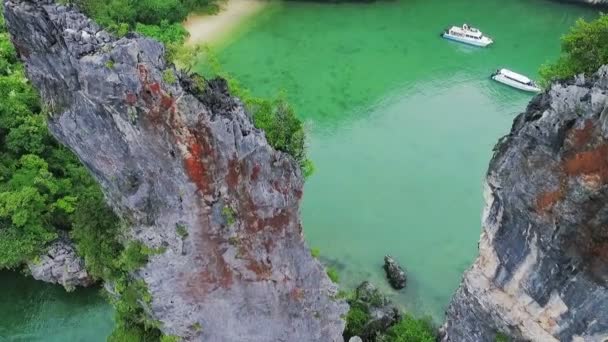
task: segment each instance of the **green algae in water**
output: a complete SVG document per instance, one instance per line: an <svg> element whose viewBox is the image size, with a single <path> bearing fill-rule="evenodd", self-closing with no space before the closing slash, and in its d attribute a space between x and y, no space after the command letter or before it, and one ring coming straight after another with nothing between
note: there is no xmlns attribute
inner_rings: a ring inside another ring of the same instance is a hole
<svg viewBox="0 0 608 342"><path fill-rule="evenodd" d="M98 288L86 289L80 289L68 294L61 286L46 284L13 272L1 271L0 276L0 311L2 319L0 321L0 342L7 342L61 342L69 341L104 342L114 326L112 319L113 309L102 297Z"/></svg>
<svg viewBox="0 0 608 342"><path fill-rule="evenodd" d="M273 3L266 12L244 24L238 33L216 47L218 57L224 68L258 96L272 96L284 89L300 116L310 128L310 154L317 172L307 181L302 211L306 237L311 246L321 249L321 258L337 269L343 286L354 286L362 280L371 280L392 294L394 300L417 314L430 314L439 322L452 293L477 254L482 206L483 179L496 140L509 131L513 117L524 109L532 96L490 81L489 75L502 66L536 78L539 65L559 55L559 38L580 17L593 18L598 12L588 8L541 0L405 1L364 4ZM486 50L440 39L439 34L445 27L465 23L474 24L497 42ZM408 285L405 291L395 292L388 287L381 267L384 254L394 255L408 270Z"/></svg>

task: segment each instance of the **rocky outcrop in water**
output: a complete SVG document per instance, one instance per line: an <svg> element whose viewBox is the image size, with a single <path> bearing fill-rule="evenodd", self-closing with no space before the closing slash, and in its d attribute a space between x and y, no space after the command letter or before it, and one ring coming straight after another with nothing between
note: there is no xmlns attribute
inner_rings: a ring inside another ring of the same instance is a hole
<svg viewBox="0 0 608 342"><path fill-rule="evenodd" d="M395 259L388 255L384 257L384 265L383 267L386 273L386 275L392 287L396 289L403 289L406 285L406 274L402 267L398 263Z"/></svg>
<svg viewBox="0 0 608 342"><path fill-rule="evenodd" d="M230 95L224 81L205 82L182 74L166 62L164 46L152 40L133 35L120 39L113 38L84 16L71 8L54 4L49 0L5 0L5 17L15 46L26 65L28 77L39 91L44 103L53 113L49 120L49 127L54 136L73 150L100 183L110 203L120 215L130 223L129 239L137 240L152 248L162 248L163 253L151 256L147 265L134 274L145 282L153 299L147 311L153 319L160 321L163 333L199 341L341 341L344 324L341 316L346 313L347 305L332 298L336 290L319 263L311 255L303 239L299 213L303 182L300 167L289 155L271 149L261 131L255 128L239 101Z"/></svg>
<svg viewBox="0 0 608 342"><path fill-rule="evenodd" d="M498 143L487 174L485 195L486 201L478 259L466 274L447 311L443 341L493 341L499 332L520 340L543 341L605 341L608 337L608 83L608 67L604 67L594 76L587 79L580 77L568 83L553 85L550 90L534 99L525 112L515 119L511 132Z"/></svg>
<svg viewBox="0 0 608 342"><path fill-rule="evenodd" d="M50 283L59 284L63 286L69 291L73 290L78 286L84 287L92 285L94 281L89 275L85 268L84 261L77 254L69 240L61 239L52 243L47 252L36 260L28 262L28 268L31 274L34 279Z"/></svg>

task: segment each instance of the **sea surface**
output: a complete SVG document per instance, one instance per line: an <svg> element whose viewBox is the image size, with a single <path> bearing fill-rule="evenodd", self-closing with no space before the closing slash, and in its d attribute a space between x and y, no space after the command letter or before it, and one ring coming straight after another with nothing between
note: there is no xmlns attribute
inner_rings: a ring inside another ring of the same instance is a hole
<svg viewBox="0 0 608 342"><path fill-rule="evenodd" d="M446 306L462 275L476 257L481 224L483 182L494 144L509 131L514 118L534 96L491 81L490 74L502 66L537 79L539 66L558 57L561 37L580 16L591 20L598 13L590 8L543 0L457 0L402 0L360 4L274 3L263 13L242 26L239 32L213 48L223 68L258 96L274 96L284 91L308 129L310 155L317 171L306 183L302 212L305 235L311 247L319 248L325 262L337 268L343 286L352 288L364 280L370 280L390 293L405 309L441 321ZM475 26L494 39L495 44L484 49L442 39L439 34L446 27L464 23ZM408 271L408 285L404 291L392 291L386 281L382 265L385 254L393 255Z"/></svg>
<svg viewBox="0 0 608 342"><path fill-rule="evenodd" d="M599 12L588 8L541 0L403 0L361 4L322 4L307 2L273 2L262 12L245 23L231 36L213 48L225 70L237 78L256 95L271 96L284 92L308 128L309 153L316 166L316 173L307 181L302 209L304 231L310 246L320 249L323 261L337 269L342 287L348 288L369 279L387 291L396 303L419 315L430 315L438 322L462 275L475 258L480 230L483 179L496 140L509 131L513 118L523 110L532 96L493 82L488 78L496 68L505 67L535 78L540 65L559 56L559 38L579 17L594 18ZM112 310L95 289L65 293L61 287L39 283L14 272L0 272L0 341L105 341L112 328ZM445 27L465 23L475 25L497 42L484 50L441 39L438 35ZM381 266L385 254L395 256L409 272L407 289L397 292L388 287Z"/></svg>
<svg viewBox="0 0 608 342"><path fill-rule="evenodd" d="M113 309L102 297L98 288L94 288L67 293L61 286L47 284L35 281L15 272L0 271L0 342L29 342L33 341L56 342L75 342L104 341L113 329Z"/></svg>

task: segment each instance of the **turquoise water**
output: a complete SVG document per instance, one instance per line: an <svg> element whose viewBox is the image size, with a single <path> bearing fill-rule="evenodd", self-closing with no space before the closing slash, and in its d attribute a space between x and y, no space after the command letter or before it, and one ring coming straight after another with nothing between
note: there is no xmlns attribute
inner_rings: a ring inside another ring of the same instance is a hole
<svg viewBox="0 0 608 342"><path fill-rule="evenodd" d="M326 262L338 268L342 286L351 287L368 278L389 291L397 302L415 313L432 316L439 321L454 289L458 286L462 273L473 261L477 253L482 203L482 182L495 142L509 130L514 116L523 110L532 96L493 82L488 77L496 68L505 67L535 77L540 64L558 56L560 36L580 17L592 18L597 14L593 10L554 2L524 0L502 1L495 0L453 1L427 0L330 5L290 2L272 4L267 11L246 24L235 36L215 47L222 66L257 95L272 96L284 89L309 129L310 154L317 168L315 175L307 182L302 210L305 234L311 246L319 248ZM439 34L448 25L472 23L494 38L497 43L486 50L440 39ZM391 291L386 282L381 266L384 254L393 254L406 268L410 277L407 289L399 292Z"/></svg>
<svg viewBox="0 0 608 342"><path fill-rule="evenodd" d="M332 5L288 2L272 4L217 47L222 64L257 95L270 96L283 89L308 127L310 141L309 152L317 167L315 175L307 182L302 211L306 237L312 246L320 249L324 260L338 269L343 287L351 287L363 280L370 279L385 289L406 309L439 319L463 272L474 259L480 230L481 186L493 145L500 136L508 132L513 117L524 108L531 96L491 82L488 74L502 66L533 76L541 63L556 57L559 50L558 39L579 16L590 18L597 15L594 10L541 0L476 0L470 1L409 0L361 5L350 4ZM15 273L0 272L0 341L104 341L112 328L112 310L95 289L65 293L61 287L39 283ZM474 24L493 37L497 44L487 49L478 49L440 39L439 32L449 24L460 24L465 21ZM389 289L381 268L383 255L393 254L408 270L409 281L407 289L398 293Z"/></svg>
<svg viewBox="0 0 608 342"><path fill-rule="evenodd" d="M38 282L17 273L2 271L0 275L0 342L74 342L105 341L113 327L112 314L113 310L100 295L100 289L78 290L72 293L67 293L62 287Z"/></svg>

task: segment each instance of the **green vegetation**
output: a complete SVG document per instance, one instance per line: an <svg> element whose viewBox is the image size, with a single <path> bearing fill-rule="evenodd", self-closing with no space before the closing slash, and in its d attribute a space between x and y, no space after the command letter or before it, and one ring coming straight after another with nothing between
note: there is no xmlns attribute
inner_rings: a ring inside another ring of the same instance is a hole
<svg viewBox="0 0 608 342"><path fill-rule="evenodd" d="M176 227L176 233L183 239L184 239L188 236L188 232L186 226L182 224L177 224Z"/></svg>
<svg viewBox="0 0 608 342"><path fill-rule="evenodd" d="M333 267L328 267L326 272L331 281L337 284L339 281L339 275L336 269L332 268Z"/></svg>
<svg viewBox="0 0 608 342"><path fill-rule="evenodd" d="M158 341L163 337L159 329L160 323L149 318L143 306L151 305L152 298L144 281L140 279L135 279L131 276L131 272L145 265L151 255L162 252L161 250L154 250L139 242L131 242L111 264L111 274L105 279L115 286L113 291L107 295L116 310L115 316L116 326L108 340L117 342L122 341Z"/></svg>
<svg viewBox="0 0 608 342"><path fill-rule="evenodd" d="M363 335L364 330L363 328L370 318L370 316L365 306L356 302L351 304L351 306L346 317L346 326L344 334L350 337L355 336L359 336Z"/></svg>
<svg viewBox="0 0 608 342"><path fill-rule="evenodd" d="M588 75L595 73L601 66L608 63L608 15L601 15L598 19L588 22L580 18L567 34L562 37L561 42L562 56L554 63L543 65L540 70L543 85L546 86L552 81L565 79L581 73Z"/></svg>
<svg viewBox="0 0 608 342"><path fill-rule="evenodd" d="M183 43L188 34L185 28L179 23L170 23L166 20L162 20L159 25L148 25L140 23L137 23L135 27L134 26L135 31L143 35L154 38L159 41L166 44L177 43Z"/></svg>
<svg viewBox="0 0 608 342"><path fill-rule="evenodd" d="M272 100L252 96L247 90L244 90L236 80L226 75L221 75L228 80L230 89L232 93L240 98L252 115L255 127L261 129L265 132L268 143L275 149L289 154L298 161L303 171L305 177L310 176L314 169L311 161L307 159L305 145L305 132L303 124L297 117L293 109L287 101L284 95L280 95Z"/></svg>
<svg viewBox="0 0 608 342"><path fill-rule="evenodd" d="M307 158L306 149L305 128L302 122L295 114L295 112L288 102L284 93L280 93L275 99L267 99L254 96L235 79L223 70L220 63L214 53L207 47L199 54L204 54L206 64L213 75L222 77L227 80L231 93L240 98L247 109L252 115L255 127L261 129L265 132L268 143L277 150L290 154L299 164L306 179L314 173L314 164Z"/></svg>
<svg viewBox="0 0 608 342"><path fill-rule="evenodd" d="M500 332L496 334L495 338L495 342L509 342L510 340L508 336L505 334Z"/></svg>
<svg viewBox="0 0 608 342"><path fill-rule="evenodd" d="M110 279L115 271L114 266L115 261L122 251L123 247L118 241L118 237L120 233L121 229L118 219L110 208L105 205L103 196L100 191L94 189L80 195L78 203L74 212L74 226L71 232L71 237L77 242L76 247L79 254L84 258L87 269L91 275L98 279Z"/></svg>
<svg viewBox="0 0 608 342"><path fill-rule="evenodd" d="M181 339L179 337L175 336L166 336L166 335L161 337L160 342L179 342Z"/></svg>
<svg viewBox="0 0 608 342"><path fill-rule="evenodd" d="M165 44L168 54L172 56L182 55L185 53L178 50L189 50L182 45L189 34L181 24L190 12L204 12L209 13L218 11L218 0L107 0L64 0L76 5L97 22L119 37L123 37L130 31L134 31L157 40Z"/></svg>
<svg viewBox="0 0 608 342"><path fill-rule="evenodd" d="M198 48L186 46L184 43L188 33L181 23L171 23L167 20L163 20L157 25L149 25L141 23L137 23L133 29L137 32L143 35L157 40L165 45L167 57L167 60L175 62L186 69L190 67L191 63L196 60L196 52ZM173 83L176 81L175 75L164 82ZM129 31L129 26L126 24L126 30ZM168 81L173 79L175 81L171 82ZM162 76L165 78L166 74Z"/></svg>
<svg viewBox="0 0 608 342"><path fill-rule="evenodd" d="M0 102L0 268L15 268L42 253L47 244L58 237L58 232L70 232L93 275L101 279L104 272L103 267L116 251L116 246L111 246L116 232L118 221L105 204L99 187L73 154L54 140L46 128L46 117L35 93L25 78L23 68L17 58L4 27L4 20L0 15L0 91L5 95ZM90 241L103 235L100 243Z"/></svg>
<svg viewBox="0 0 608 342"><path fill-rule="evenodd" d="M311 248L311 254L314 258L318 259L320 256L320 249L318 248Z"/></svg>
<svg viewBox="0 0 608 342"><path fill-rule="evenodd" d="M192 12L208 12L217 11L218 8L215 0L106 0L69 0L69 2L76 4L99 23L105 26L112 26L122 23L127 24L133 27L138 23L150 25L159 25L162 21L166 20L171 23L179 23L185 20L188 14Z"/></svg>
<svg viewBox="0 0 608 342"><path fill-rule="evenodd" d="M163 80L164 82L169 84L173 84L177 82L177 79L173 70L169 69L168 69L163 72Z"/></svg>
<svg viewBox="0 0 608 342"><path fill-rule="evenodd" d="M362 337L368 334L378 334L377 341L390 342L434 342L436 339L436 330L433 326L430 318L418 319L406 313L401 320L384 332L375 332L375 325L370 314L370 310L375 307L380 308L385 304L385 298L379 290L376 289L372 292L366 292L365 297L360 297L358 292L354 295L346 295L350 308L346 316L346 327L343 335L347 339L353 336L358 336Z"/></svg>
<svg viewBox="0 0 608 342"><path fill-rule="evenodd" d="M165 335L160 338L160 342L178 342L182 339L176 336L169 336Z"/></svg>
<svg viewBox="0 0 608 342"><path fill-rule="evenodd" d="M143 266L148 262L148 258L153 252L152 250L140 242L130 242L128 246L124 250L117 261L120 269L128 272L136 270Z"/></svg>
<svg viewBox="0 0 608 342"><path fill-rule="evenodd" d="M336 299L344 299L349 302L354 300L356 296L355 292L351 290L346 290L340 289L336 295L333 297Z"/></svg>
<svg viewBox="0 0 608 342"><path fill-rule="evenodd" d="M221 213L226 222L229 226L235 223L236 221L236 214L234 210L230 206L226 205L222 208L222 209Z"/></svg>
<svg viewBox="0 0 608 342"><path fill-rule="evenodd" d="M386 342L432 342L436 341L435 329L429 319L417 319L408 314L405 314L401 321L400 321L389 329L386 334Z"/></svg>

